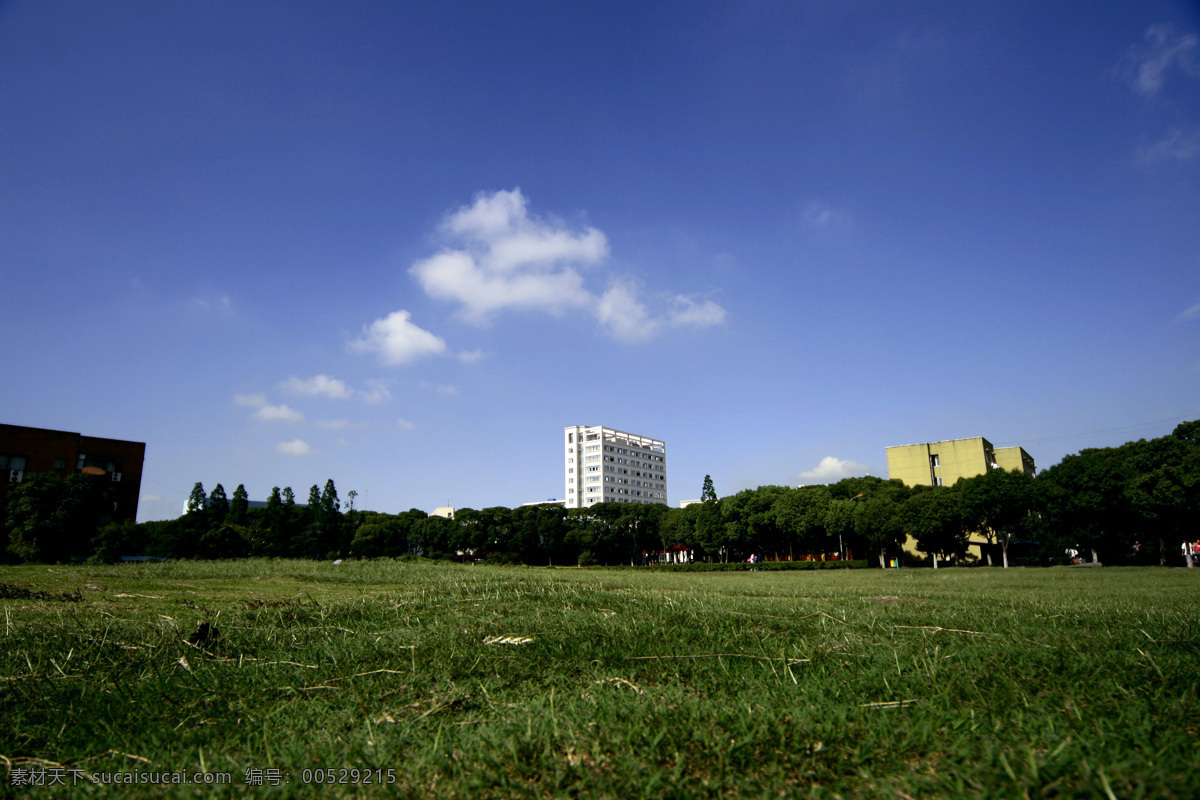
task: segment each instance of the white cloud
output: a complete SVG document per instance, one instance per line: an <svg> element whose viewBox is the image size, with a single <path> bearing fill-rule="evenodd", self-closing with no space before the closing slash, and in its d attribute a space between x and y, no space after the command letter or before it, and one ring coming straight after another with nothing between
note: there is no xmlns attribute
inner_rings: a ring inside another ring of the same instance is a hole
<svg viewBox="0 0 1200 800"><path fill-rule="evenodd" d="M1180 127L1174 127L1169 132L1166 137L1148 146L1141 148L1138 152L1138 160L1144 162L1158 162L1171 160L1190 161L1200 154L1200 131L1185 133Z"/></svg>
<svg viewBox="0 0 1200 800"><path fill-rule="evenodd" d="M542 310L558 316L571 308L586 306L591 302L591 296L583 287L583 279L575 269L567 266L557 270L547 269L543 264L531 264L524 269L510 268L503 272L485 267L483 262L464 251L446 251L413 265L411 271L431 297L461 302L460 316L475 324L486 324L493 313L508 308Z"/></svg>
<svg viewBox="0 0 1200 800"><path fill-rule="evenodd" d="M458 316L475 324L488 324L503 310L541 311L558 317L571 310L590 312L610 336L627 344L652 340L665 324L698 326L717 324L724 319L724 310L709 300L698 305L689 299L673 301L675 307L665 317L652 313L638 298L637 286L631 281L613 280L605 293L597 295L585 287L584 272L602 266L609 256L607 236L592 226L571 226L560 220L531 215L525 195L518 189L478 193L471 203L448 214L439 228L450 241L442 251L414 263L409 271L430 297L458 303ZM456 354L460 360L471 362L484 356L479 350Z"/></svg>
<svg viewBox="0 0 1200 800"><path fill-rule="evenodd" d="M458 353L456 357L461 361L465 363L473 363L485 357L485 353L481 350L476 350L472 351L465 351Z"/></svg>
<svg viewBox="0 0 1200 800"><path fill-rule="evenodd" d="M261 394L252 394L248 395L242 394L236 394L233 398L234 403L241 406L250 407L261 407L267 405L268 401L265 395Z"/></svg>
<svg viewBox="0 0 1200 800"><path fill-rule="evenodd" d="M1180 319L1190 320L1195 319L1200 319L1200 303L1197 303L1188 309L1180 315Z"/></svg>
<svg viewBox="0 0 1200 800"><path fill-rule="evenodd" d="M649 341L657 334L660 323L650 316L645 306L636 299L637 290L635 286L627 282L615 281L599 299L596 309L596 315L600 323L614 339L626 343L635 343Z"/></svg>
<svg viewBox="0 0 1200 800"><path fill-rule="evenodd" d="M832 483L844 478L868 474L870 470L868 466L848 460L843 460L830 456L822 458L817 468L800 473L799 478L801 482L818 483Z"/></svg>
<svg viewBox="0 0 1200 800"><path fill-rule="evenodd" d="M299 439L295 439L290 442L282 442L276 445L276 450L282 454L299 457L310 454L313 450L307 443Z"/></svg>
<svg viewBox="0 0 1200 800"><path fill-rule="evenodd" d="M459 390L453 385L434 384L423 381L420 384L420 388L425 389L430 389L440 394L451 396L457 395Z"/></svg>
<svg viewBox="0 0 1200 800"><path fill-rule="evenodd" d="M360 390L360 395L364 402L371 404L378 404L392 397L387 381L376 379L369 379L363 382L369 387L369 390Z"/></svg>
<svg viewBox="0 0 1200 800"><path fill-rule="evenodd" d="M576 268L600 264L609 254L605 235L592 227L574 232L560 222L540 219L529 215L526 198L519 189L477 194L472 205L460 207L443 221L442 230L457 240L457 245L414 264L410 271L430 296L461 303L460 316L476 324L486 324L495 313L508 308L539 310L555 314L590 304L591 296L583 287L583 280Z"/></svg>
<svg viewBox="0 0 1200 800"><path fill-rule="evenodd" d="M390 365L406 364L425 356L445 354L446 346L444 340L412 323L410 313L405 310L399 310L364 327L363 334L347 345L352 352L375 352L383 364Z"/></svg>
<svg viewBox="0 0 1200 800"><path fill-rule="evenodd" d="M820 228L829 228L834 226L843 225L850 220L846 213L823 202L814 200L806 204L802 216L802 221L813 227Z"/></svg>
<svg viewBox="0 0 1200 800"><path fill-rule="evenodd" d="M411 430L415 428L414 424L402 418L398 418L397 422L398 426L401 430Z"/></svg>
<svg viewBox="0 0 1200 800"><path fill-rule="evenodd" d="M280 420L292 422L297 422L303 420L303 414L282 404L277 406L267 405L260 408L255 412L254 416L260 420L269 421L275 421Z"/></svg>
<svg viewBox="0 0 1200 800"><path fill-rule="evenodd" d="M1128 82L1136 92L1150 98L1161 90L1172 67L1191 77L1200 77L1200 63L1197 59L1198 37L1191 33L1178 34L1170 25L1158 24L1148 28L1144 35L1142 44L1129 48L1122 57L1116 70L1118 75Z"/></svg>
<svg viewBox="0 0 1200 800"><path fill-rule="evenodd" d="M351 397L353 393L343 381L321 374L307 379L301 379L294 376L279 385L280 389L290 394L297 395L321 395L336 399L345 399Z"/></svg>
<svg viewBox="0 0 1200 800"><path fill-rule="evenodd" d="M204 313L215 314L221 316L231 316L233 312L232 302L230 298L227 294L220 294L219 296L213 297L195 296L190 299L190 304L192 308Z"/></svg>
<svg viewBox="0 0 1200 800"><path fill-rule="evenodd" d="M668 320L671 325L676 327L683 326L705 327L724 323L726 310L709 299L699 304L686 295L676 295L672 300L672 307L668 313Z"/></svg>

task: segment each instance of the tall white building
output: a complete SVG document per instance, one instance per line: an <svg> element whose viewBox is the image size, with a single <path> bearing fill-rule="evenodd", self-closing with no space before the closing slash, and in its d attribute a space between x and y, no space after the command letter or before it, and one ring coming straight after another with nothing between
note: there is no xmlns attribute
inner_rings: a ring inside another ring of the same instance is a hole
<svg viewBox="0 0 1200 800"><path fill-rule="evenodd" d="M583 508L601 502L639 503L644 504L667 503L665 442L600 426L567 426L564 431L565 447L565 495L567 508Z"/></svg>

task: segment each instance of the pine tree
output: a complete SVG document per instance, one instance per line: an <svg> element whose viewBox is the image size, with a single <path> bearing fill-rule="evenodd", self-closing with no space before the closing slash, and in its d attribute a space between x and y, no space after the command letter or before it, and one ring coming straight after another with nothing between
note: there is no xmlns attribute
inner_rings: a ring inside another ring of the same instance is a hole
<svg viewBox="0 0 1200 800"><path fill-rule="evenodd" d="M281 497L282 506L279 510L276 521L272 524L272 533L277 553L282 556L295 556L293 539L296 528L296 505L294 491L288 486L283 489Z"/></svg>
<svg viewBox="0 0 1200 800"><path fill-rule="evenodd" d="M262 524L266 535L268 555L275 556L286 554L286 520L289 515L287 509L284 505L279 487L275 486L272 490L268 498Z"/></svg>
<svg viewBox="0 0 1200 800"><path fill-rule="evenodd" d="M709 502L718 500L714 489L713 482L710 475L706 475L704 479L701 496L700 499L704 502Z"/></svg>
<svg viewBox="0 0 1200 800"><path fill-rule="evenodd" d="M327 517L333 517L338 515L339 511L339 501L336 489L332 479L328 479L320 498L320 506L322 514Z"/></svg>
<svg viewBox="0 0 1200 800"><path fill-rule="evenodd" d="M196 482L192 490L187 503L186 510L187 514L202 512L207 508L207 499L205 491L201 482Z"/></svg>
<svg viewBox="0 0 1200 800"><path fill-rule="evenodd" d="M228 498L222 485L219 482L212 491L208 499L208 506L211 517L212 525L209 527L218 526L223 523L230 509Z"/></svg>
<svg viewBox="0 0 1200 800"><path fill-rule="evenodd" d="M248 496L243 484L239 484L236 488L232 496L228 517L229 521L235 524L244 524L248 508Z"/></svg>

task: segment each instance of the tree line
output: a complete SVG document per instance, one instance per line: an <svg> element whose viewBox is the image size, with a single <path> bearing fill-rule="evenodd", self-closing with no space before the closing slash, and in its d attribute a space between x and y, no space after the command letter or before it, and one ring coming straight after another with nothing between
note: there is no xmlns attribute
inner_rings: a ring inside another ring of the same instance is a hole
<svg viewBox="0 0 1200 800"><path fill-rule="evenodd" d="M290 487L273 489L264 507L251 508L242 484L229 497L220 483L209 493L197 482L180 519L136 524L106 522L93 509L87 476L33 475L9 493L5 514L8 556L25 561L116 560L123 556L217 559L253 556L321 559L413 556L499 560L532 564L643 564L657 561L661 552L683 553L694 561L745 560L751 553L770 560L868 558L881 567L893 559L914 563L904 548L919 550L929 564L969 561L969 543L978 543L985 563L1062 563L1072 550L1109 563L1183 563L1181 545L1200 536L1200 422L1187 422L1162 438L1080 451L1036 476L994 469L949 487L905 485L871 476L848 478L831 485L802 487L762 486L719 499L707 475L699 502L685 507L609 503L576 510L550 504L458 510L452 520L415 509L395 514L356 510L353 490L340 502L333 480L310 488L307 504L298 504Z"/></svg>

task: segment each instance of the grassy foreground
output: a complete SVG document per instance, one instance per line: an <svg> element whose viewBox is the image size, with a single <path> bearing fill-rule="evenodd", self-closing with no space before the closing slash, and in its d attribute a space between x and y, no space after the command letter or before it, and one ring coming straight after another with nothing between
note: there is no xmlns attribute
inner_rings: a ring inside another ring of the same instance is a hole
<svg viewBox="0 0 1200 800"><path fill-rule="evenodd" d="M3 645L0 649L0 795L30 797L376 797L1042 797L1187 798L1200 796L1200 570L1106 569L699 573L474 567L441 563L245 561L90 567L0 567ZM112 773L229 772L230 786L93 784ZM59 787L12 785L39 770L65 777Z"/></svg>

